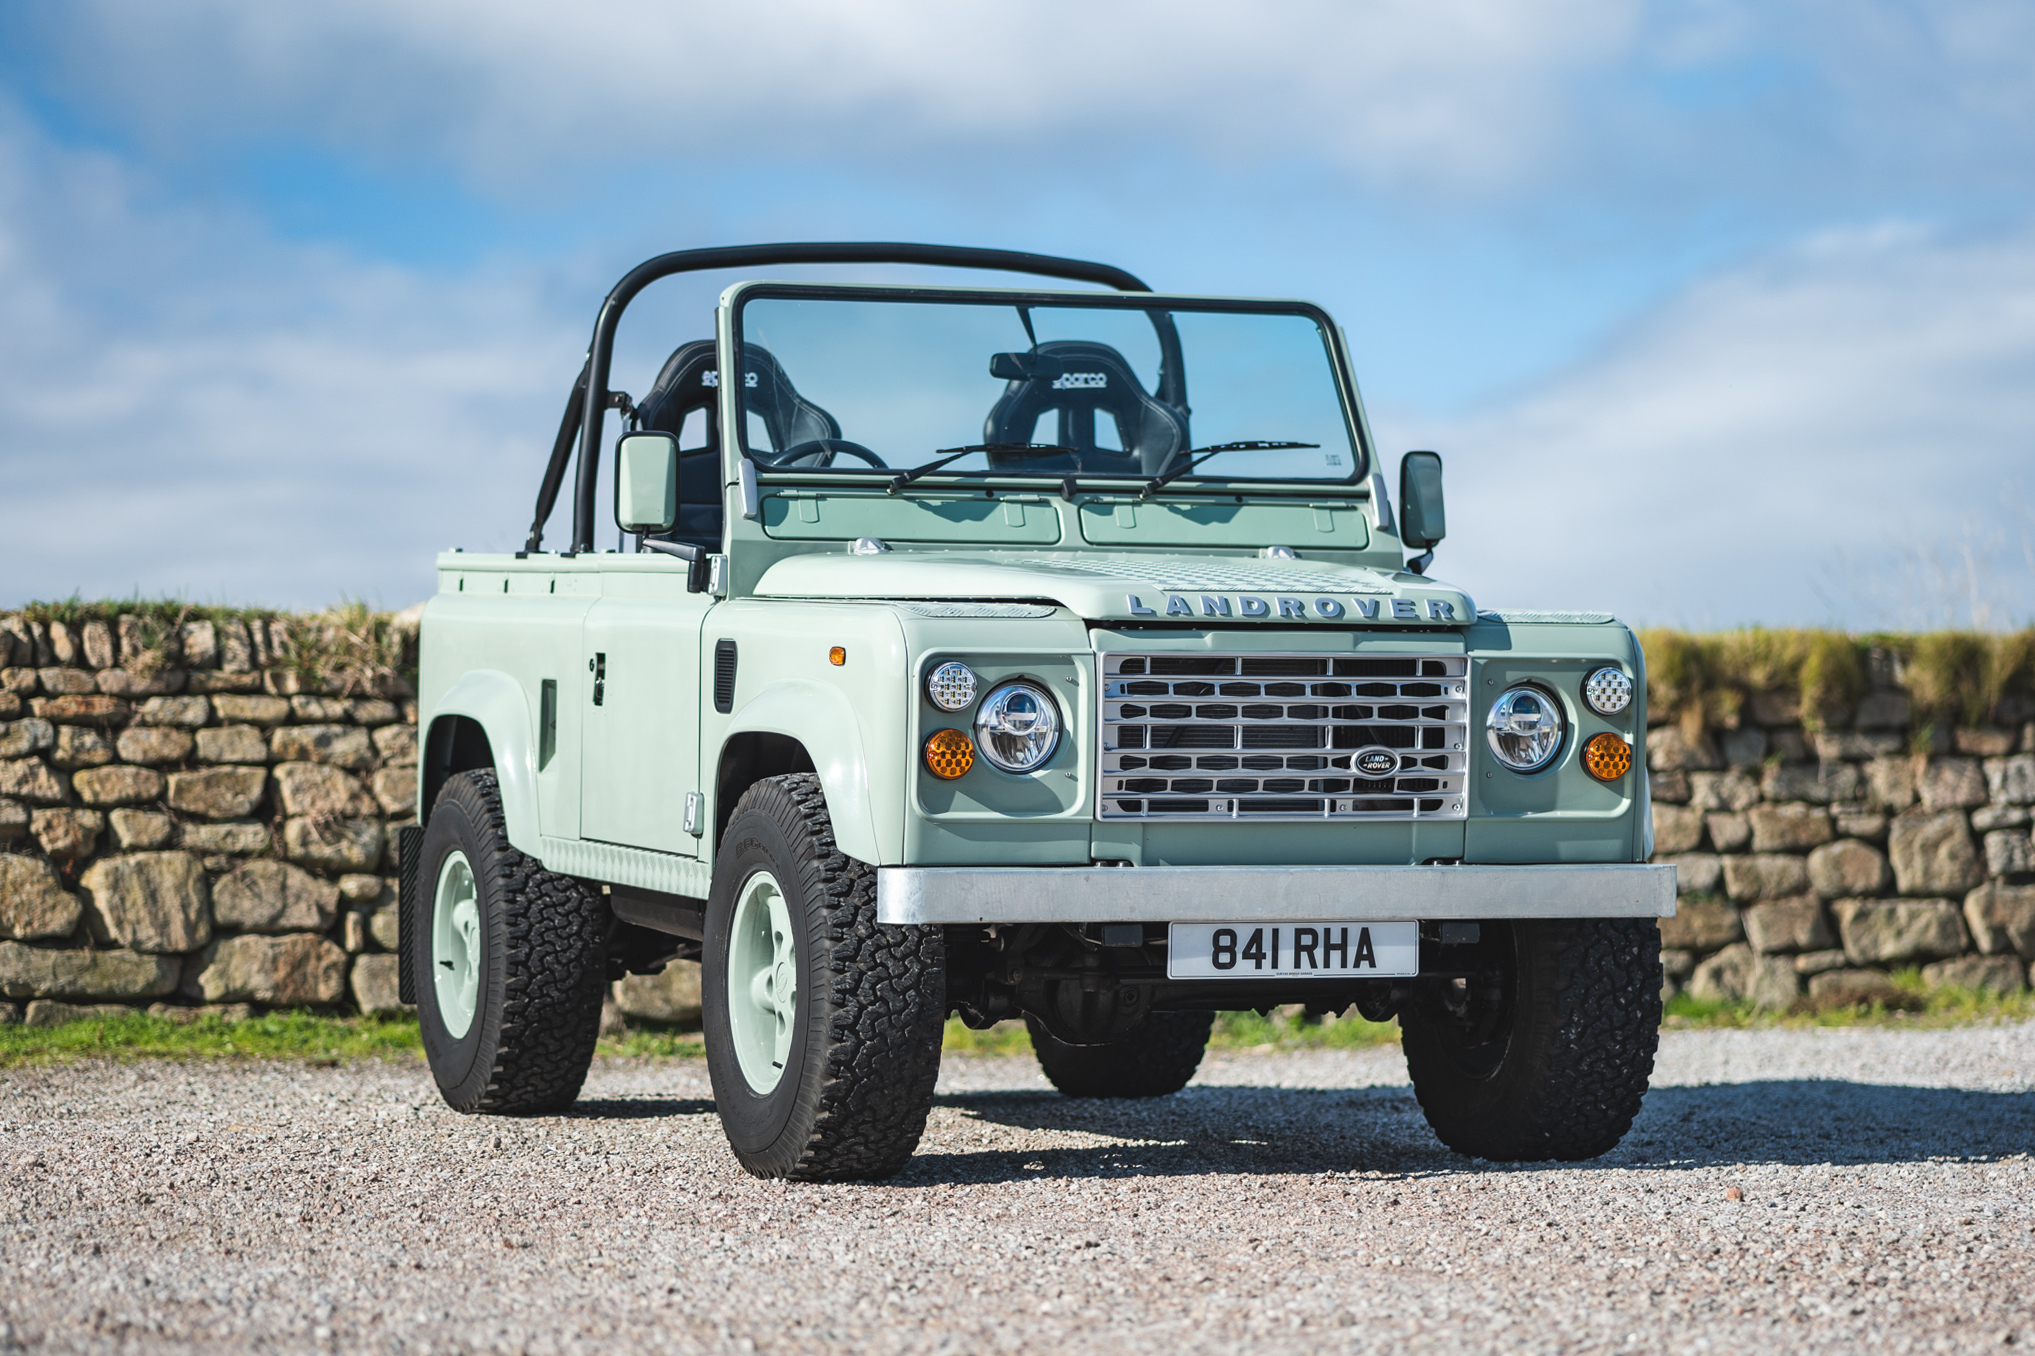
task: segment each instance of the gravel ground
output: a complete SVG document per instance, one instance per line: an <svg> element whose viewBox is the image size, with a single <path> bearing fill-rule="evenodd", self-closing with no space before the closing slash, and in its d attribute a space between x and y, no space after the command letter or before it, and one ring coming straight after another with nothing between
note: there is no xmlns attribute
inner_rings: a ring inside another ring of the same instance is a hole
<svg viewBox="0 0 2035 1356"><path fill-rule="evenodd" d="M0 1070L0 1353L27 1351L1025 1351L1106 1346L1115 1352L1425 1348L1458 1351L1799 1349L1937 1351L2035 1344L2035 1025L1929 1032L1854 1030L1669 1033L1645 1113L1619 1150L1587 1166L1500 1167L1454 1158L1430 1138L1394 1050L1215 1055L1187 1093L1152 1103L1072 1103L1051 1093L1028 1058L950 1059L922 1151L906 1173L885 1185L809 1187L749 1180L723 1146L701 1061L602 1061L571 1116L521 1120L465 1118L444 1110L420 1065L145 1063Z"/></svg>

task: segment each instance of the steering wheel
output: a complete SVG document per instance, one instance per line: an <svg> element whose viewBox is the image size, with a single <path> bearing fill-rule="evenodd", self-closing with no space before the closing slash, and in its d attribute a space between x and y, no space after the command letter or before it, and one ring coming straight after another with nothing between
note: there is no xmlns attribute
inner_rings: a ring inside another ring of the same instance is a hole
<svg viewBox="0 0 2035 1356"><path fill-rule="evenodd" d="M795 444L775 457L769 464L775 467L784 467L802 463L820 467L830 467L837 455L847 455L867 462L871 467L887 469L887 463L871 450L855 442L838 438L821 438Z"/></svg>

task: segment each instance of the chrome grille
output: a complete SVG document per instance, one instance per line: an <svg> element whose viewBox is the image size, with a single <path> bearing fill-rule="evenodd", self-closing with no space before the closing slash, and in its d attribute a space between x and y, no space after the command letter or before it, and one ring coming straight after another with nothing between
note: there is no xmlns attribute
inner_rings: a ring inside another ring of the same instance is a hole
<svg viewBox="0 0 2035 1356"><path fill-rule="evenodd" d="M1103 654L1100 733L1100 817L1107 819L1393 820L1466 818L1467 720L1467 659L1460 655Z"/></svg>

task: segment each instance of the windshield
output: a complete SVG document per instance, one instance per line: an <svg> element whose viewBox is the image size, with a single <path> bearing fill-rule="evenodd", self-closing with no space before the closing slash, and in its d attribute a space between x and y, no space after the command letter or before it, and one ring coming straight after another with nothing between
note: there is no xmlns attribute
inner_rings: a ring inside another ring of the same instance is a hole
<svg viewBox="0 0 2035 1356"><path fill-rule="evenodd" d="M1093 304L890 295L781 295L761 290L745 296L737 318L743 347L744 450L765 468L848 473L894 470L897 488L926 474L1130 477L1175 479L1348 481L1362 469L1362 457L1344 413L1325 327L1318 316L1302 309L1198 309L1172 301L1164 310L1112 296Z"/></svg>

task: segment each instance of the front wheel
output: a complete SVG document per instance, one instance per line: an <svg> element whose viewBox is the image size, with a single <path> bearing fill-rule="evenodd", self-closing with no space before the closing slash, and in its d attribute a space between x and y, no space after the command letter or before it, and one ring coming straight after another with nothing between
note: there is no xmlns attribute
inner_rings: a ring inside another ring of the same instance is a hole
<svg viewBox="0 0 2035 1356"><path fill-rule="evenodd" d="M1058 1040L1034 1017L1027 1015L1026 1023L1037 1059L1049 1080L1065 1096L1085 1098L1145 1098L1169 1095L1182 1090L1197 1071L1212 1031L1213 1011L1152 1011L1124 1034L1103 1044L1075 1045Z"/></svg>
<svg viewBox="0 0 2035 1356"><path fill-rule="evenodd" d="M1468 978L1447 980L1401 1012L1402 1042L1416 1097L1439 1140L1459 1153L1499 1161L1584 1160L1605 1153L1620 1141L1639 1110L1653 1067L1661 1015L1659 933L1652 919L1488 921Z"/></svg>
<svg viewBox="0 0 2035 1356"><path fill-rule="evenodd" d="M884 1178L900 1170L923 1134L939 1069L945 1008L944 938L940 928L878 924L875 869L838 851L818 777L803 774L765 779L751 787L738 803L718 853L702 948L702 999L708 1068L724 1129L742 1167L758 1177L816 1181Z"/></svg>

